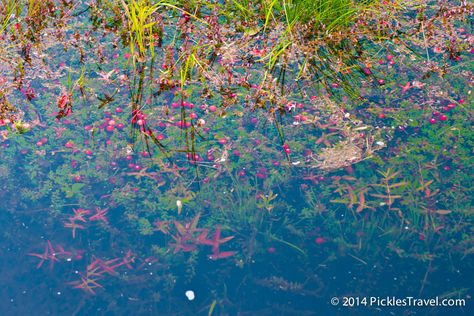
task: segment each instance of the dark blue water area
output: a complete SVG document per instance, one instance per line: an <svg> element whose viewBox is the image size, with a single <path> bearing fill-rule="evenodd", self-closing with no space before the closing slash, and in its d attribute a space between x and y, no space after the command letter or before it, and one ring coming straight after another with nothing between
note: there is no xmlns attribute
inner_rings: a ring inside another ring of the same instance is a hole
<svg viewBox="0 0 474 316"><path fill-rule="evenodd" d="M214 315L472 315L472 301L463 308L395 307L367 306L362 299L372 297L380 299L413 297L430 298L436 297L446 288L469 288L463 296L472 296L472 271L464 271L462 264L451 263L454 270L447 271L435 269L429 273L429 279L420 295L420 285L425 277L427 265L421 265L408 260L381 260L363 264L341 253L339 258L328 260L327 253L331 253L336 249L317 249L315 245L307 246L310 259L288 247L277 244L275 252L260 255L241 265L235 260L209 260L205 251L193 255L178 253L172 262L158 262L146 265L139 271L121 270L120 275L101 280L102 286L92 295L71 287L71 282L91 259L87 254L70 262L45 262L40 268L36 268L37 260L27 254L38 251L37 245L45 243L46 235L43 240L37 240L40 231L48 227L43 222L39 228L33 222L28 222L28 216L12 216L10 212L1 211L2 236L0 266L1 270L0 315L209 315L211 308ZM190 302L184 294L191 289L197 297ZM341 306L345 302L349 305L353 304L360 300L360 307ZM334 307L330 301L337 297L339 303ZM100 245L114 244L107 240ZM442 262L438 262L439 266L448 266ZM64 235L64 244L69 236ZM57 235L54 243L59 242Z"/></svg>

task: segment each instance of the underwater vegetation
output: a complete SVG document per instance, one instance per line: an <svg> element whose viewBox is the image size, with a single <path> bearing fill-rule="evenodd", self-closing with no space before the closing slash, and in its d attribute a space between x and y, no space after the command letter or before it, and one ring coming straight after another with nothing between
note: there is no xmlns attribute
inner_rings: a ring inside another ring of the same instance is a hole
<svg viewBox="0 0 474 316"><path fill-rule="evenodd" d="M473 54L472 3L465 1L238 0L228 1L98 0L88 1L46 0L0 0L0 222L2 234L2 282L0 312L6 315L48 314L57 315L304 315L375 314L424 315L467 314L472 310L473 234L473 143L472 122ZM343 298L368 296L434 298L464 300L465 306L440 307L342 306ZM341 299L339 306L330 305L333 297Z"/></svg>

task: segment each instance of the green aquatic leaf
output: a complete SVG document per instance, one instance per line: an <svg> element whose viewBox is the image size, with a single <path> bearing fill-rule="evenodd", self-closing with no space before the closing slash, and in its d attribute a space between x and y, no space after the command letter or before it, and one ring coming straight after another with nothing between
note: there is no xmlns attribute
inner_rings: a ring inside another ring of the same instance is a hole
<svg viewBox="0 0 474 316"><path fill-rule="evenodd" d="M64 191L66 193L66 197L69 198L71 198L81 190L84 185L83 183L75 183L69 188L65 188Z"/></svg>

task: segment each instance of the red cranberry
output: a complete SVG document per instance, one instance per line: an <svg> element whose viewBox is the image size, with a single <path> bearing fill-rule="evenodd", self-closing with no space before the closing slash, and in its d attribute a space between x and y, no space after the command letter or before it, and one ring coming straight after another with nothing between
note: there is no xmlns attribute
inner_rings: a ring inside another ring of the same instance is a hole
<svg viewBox="0 0 474 316"><path fill-rule="evenodd" d="M429 121L430 124L435 124L436 123L436 119L434 118L430 118Z"/></svg>
<svg viewBox="0 0 474 316"><path fill-rule="evenodd" d="M447 116L443 114L442 113L439 117L439 120L442 121L446 121L447 120Z"/></svg>
<svg viewBox="0 0 474 316"><path fill-rule="evenodd" d="M380 113L378 116L378 118L382 119L386 118L385 114L384 113Z"/></svg>

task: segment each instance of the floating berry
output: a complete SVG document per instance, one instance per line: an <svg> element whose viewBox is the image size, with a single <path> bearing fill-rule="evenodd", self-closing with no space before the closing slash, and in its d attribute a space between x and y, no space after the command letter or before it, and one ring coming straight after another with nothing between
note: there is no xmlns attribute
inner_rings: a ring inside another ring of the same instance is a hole
<svg viewBox="0 0 474 316"><path fill-rule="evenodd" d="M442 121L446 121L447 120L447 116L443 114L442 113L439 117L439 120Z"/></svg>
<svg viewBox="0 0 474 316"><path fill-rule="evenodd" d="M386 115L384 113L380 113L378 116L378 118L382 119L386 118Z"/></svg>
<svg viewBox="0 0 474 316"><path fill-rule="evenodd" d="M430 124L435 124L436 123L436 119L434 118L430 118L429 121Z"/></svg>

